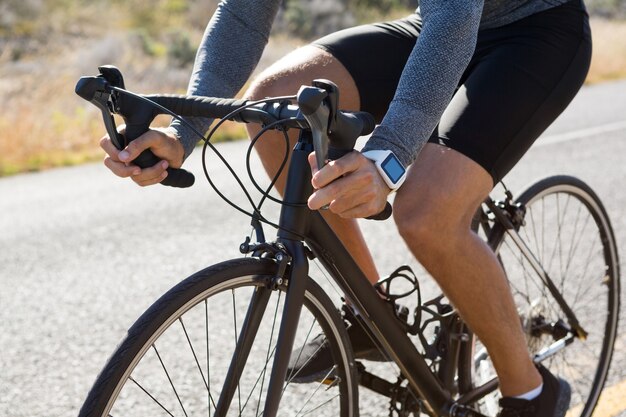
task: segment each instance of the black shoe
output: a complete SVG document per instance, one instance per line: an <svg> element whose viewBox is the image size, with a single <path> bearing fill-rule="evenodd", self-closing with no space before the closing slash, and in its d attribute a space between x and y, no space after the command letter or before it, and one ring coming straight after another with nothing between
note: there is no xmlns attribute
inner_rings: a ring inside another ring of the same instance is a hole
<svg viewBox="0 0 626 417"><path fill-rule="evenodd" d="M571 391L569 384L564 380L556 377L549 372L545 367L538 365L538 369L543 379L543 389L539 396L532 400L526 400L515 398L505 397L501 398L499 402L501 410L497 417L564 417L569 407Z"/></svg>
<svg viewBox="0 0 626 417"><path fill-rule="evenodd" d="M320 380L332 376L331 370L334 364L332 357L330 346L324 334L320 334L303 346L293 350L290 359L286 378L289 382L302 383L306 383ZM376 361L388 361L385 355L380 351L350 307L344 305L342 308L344 321L346 322L348 335L352 346L355 358Z"/></svg>

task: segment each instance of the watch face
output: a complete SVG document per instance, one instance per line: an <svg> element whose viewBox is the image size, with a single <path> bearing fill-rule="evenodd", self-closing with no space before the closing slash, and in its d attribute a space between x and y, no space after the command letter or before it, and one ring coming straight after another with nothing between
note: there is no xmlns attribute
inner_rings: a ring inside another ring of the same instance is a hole
<svg viewBox="0 0 626 417"><path fill-rule="evenodd" d="M395 184L401 179L405 172L404 168L397 158L391 153L381 164L382 168L387 175L390 180Z"/></svg>

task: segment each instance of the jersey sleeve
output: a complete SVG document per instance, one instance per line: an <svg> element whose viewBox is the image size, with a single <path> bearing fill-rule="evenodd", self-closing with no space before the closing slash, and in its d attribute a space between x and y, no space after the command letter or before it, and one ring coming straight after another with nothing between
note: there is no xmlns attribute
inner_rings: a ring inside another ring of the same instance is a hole
<svg viewBox="0 0 626 417"><path fill-rule="evenodd" d="M280 0L222 0L208 24L197 52L193 70L188 87L187 94L215 97L233 97L243 86L254 70L268 41L272 25L280 4ZM171 125L181 141L185 150L185 158L191 153L199 138L192 130L175 119ZM202 118L189 118L190 123L199 131L205 134L213 120Z"/></svg>
<svg viewBox="0 0 626 417"><path fill-rule="evenodd" d="M422 30L410 55L387 113L366 144L363 151L383 149L393 151L406 167L411 164L436 127L443 112L450 101L460 79L474 53L484 0L420 0L420 10L423 21Z"/></svg>

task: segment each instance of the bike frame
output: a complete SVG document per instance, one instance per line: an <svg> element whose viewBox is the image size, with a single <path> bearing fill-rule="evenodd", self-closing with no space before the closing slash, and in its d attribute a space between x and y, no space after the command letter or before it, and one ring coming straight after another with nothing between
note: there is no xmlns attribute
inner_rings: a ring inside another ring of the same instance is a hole
<svg viewBox="0 0 626 417"><path fill-rule="evenodd" d="M410 389L422 399L425 411L434 416L482 416L465 405L488 394L497 388L497 379L492 380L464 394L458 401L454 401L451 394L437 379L388 306L380 297L341 242L319 213L306 207L307 200L313 191L307 157L313 150L311 133L303 130L292 154L284 196L285 203L282 207L276 244L283 248L286 255L290 264L282 278L289 282L278 339L278 345L268 389L264 417L273 417L277 413L303 301L308 269L307 246L311 249L330 274L351 304L358 310L365 324L380 345L394 361L408 382ZM268 294L255 296L250 304L237 347L216 412L225 411L232 398L241 369L239 364L244 363L249 352L248 346L254 338L258 325L253 318L261 316L258 311L264 308L271 289L266 289ZM495 215L496 222L510 235L565 311L571 323L577 323L575 317L544 270L518 235L514 225L495 203L489 200L486 204Z"/></svg>
<svg viewBox="0 0 626 417"><path fill-rule="evenodd" d="M263 417L274 417L277 412L300 313L304 298L305 284L308 277L308 260L305 242L325 266L347 298L360 313L365 323L384 349L397 364L413 390L426 400L431 415L449 415L453 404L451 396L441 385L415 347L390 310L376 292L349 253L319 213L309 210L305 203L313 191L307 157L313 150L311 132L302 130L299 140L292 153L279 223L280 227L276 243L285 249L285 254L290 258L290 267L286 269L287 291L278 338L277 349L272 369ZM253 317L263 303L263 296L258 296L251 301L238 344L215 415L228 408L240 371L238 363L245 363L249 350L246 346L256 333Z"/></svg>

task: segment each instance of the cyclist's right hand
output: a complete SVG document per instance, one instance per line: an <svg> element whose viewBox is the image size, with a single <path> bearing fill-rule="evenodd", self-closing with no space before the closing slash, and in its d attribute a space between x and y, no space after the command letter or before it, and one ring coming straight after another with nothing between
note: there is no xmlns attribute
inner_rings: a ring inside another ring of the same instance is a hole
<svg viewBox="0 0 626 417"><path fill-rule="evenodd" d="M167 176L167 167L180 168L183 162L184 154L184 148L173 131L167 128L153 128L134 140L124 149L120 151L114 145L108 135L101 139L100 145L107 154L103 163L117 176L125 178L129 177L140 186L145 186L157 184L164 180ZM144 149L149 149L161 160L153 166L143 169L131 163ZM120 133L124 134L124 127L120 126Z"/></svg>

